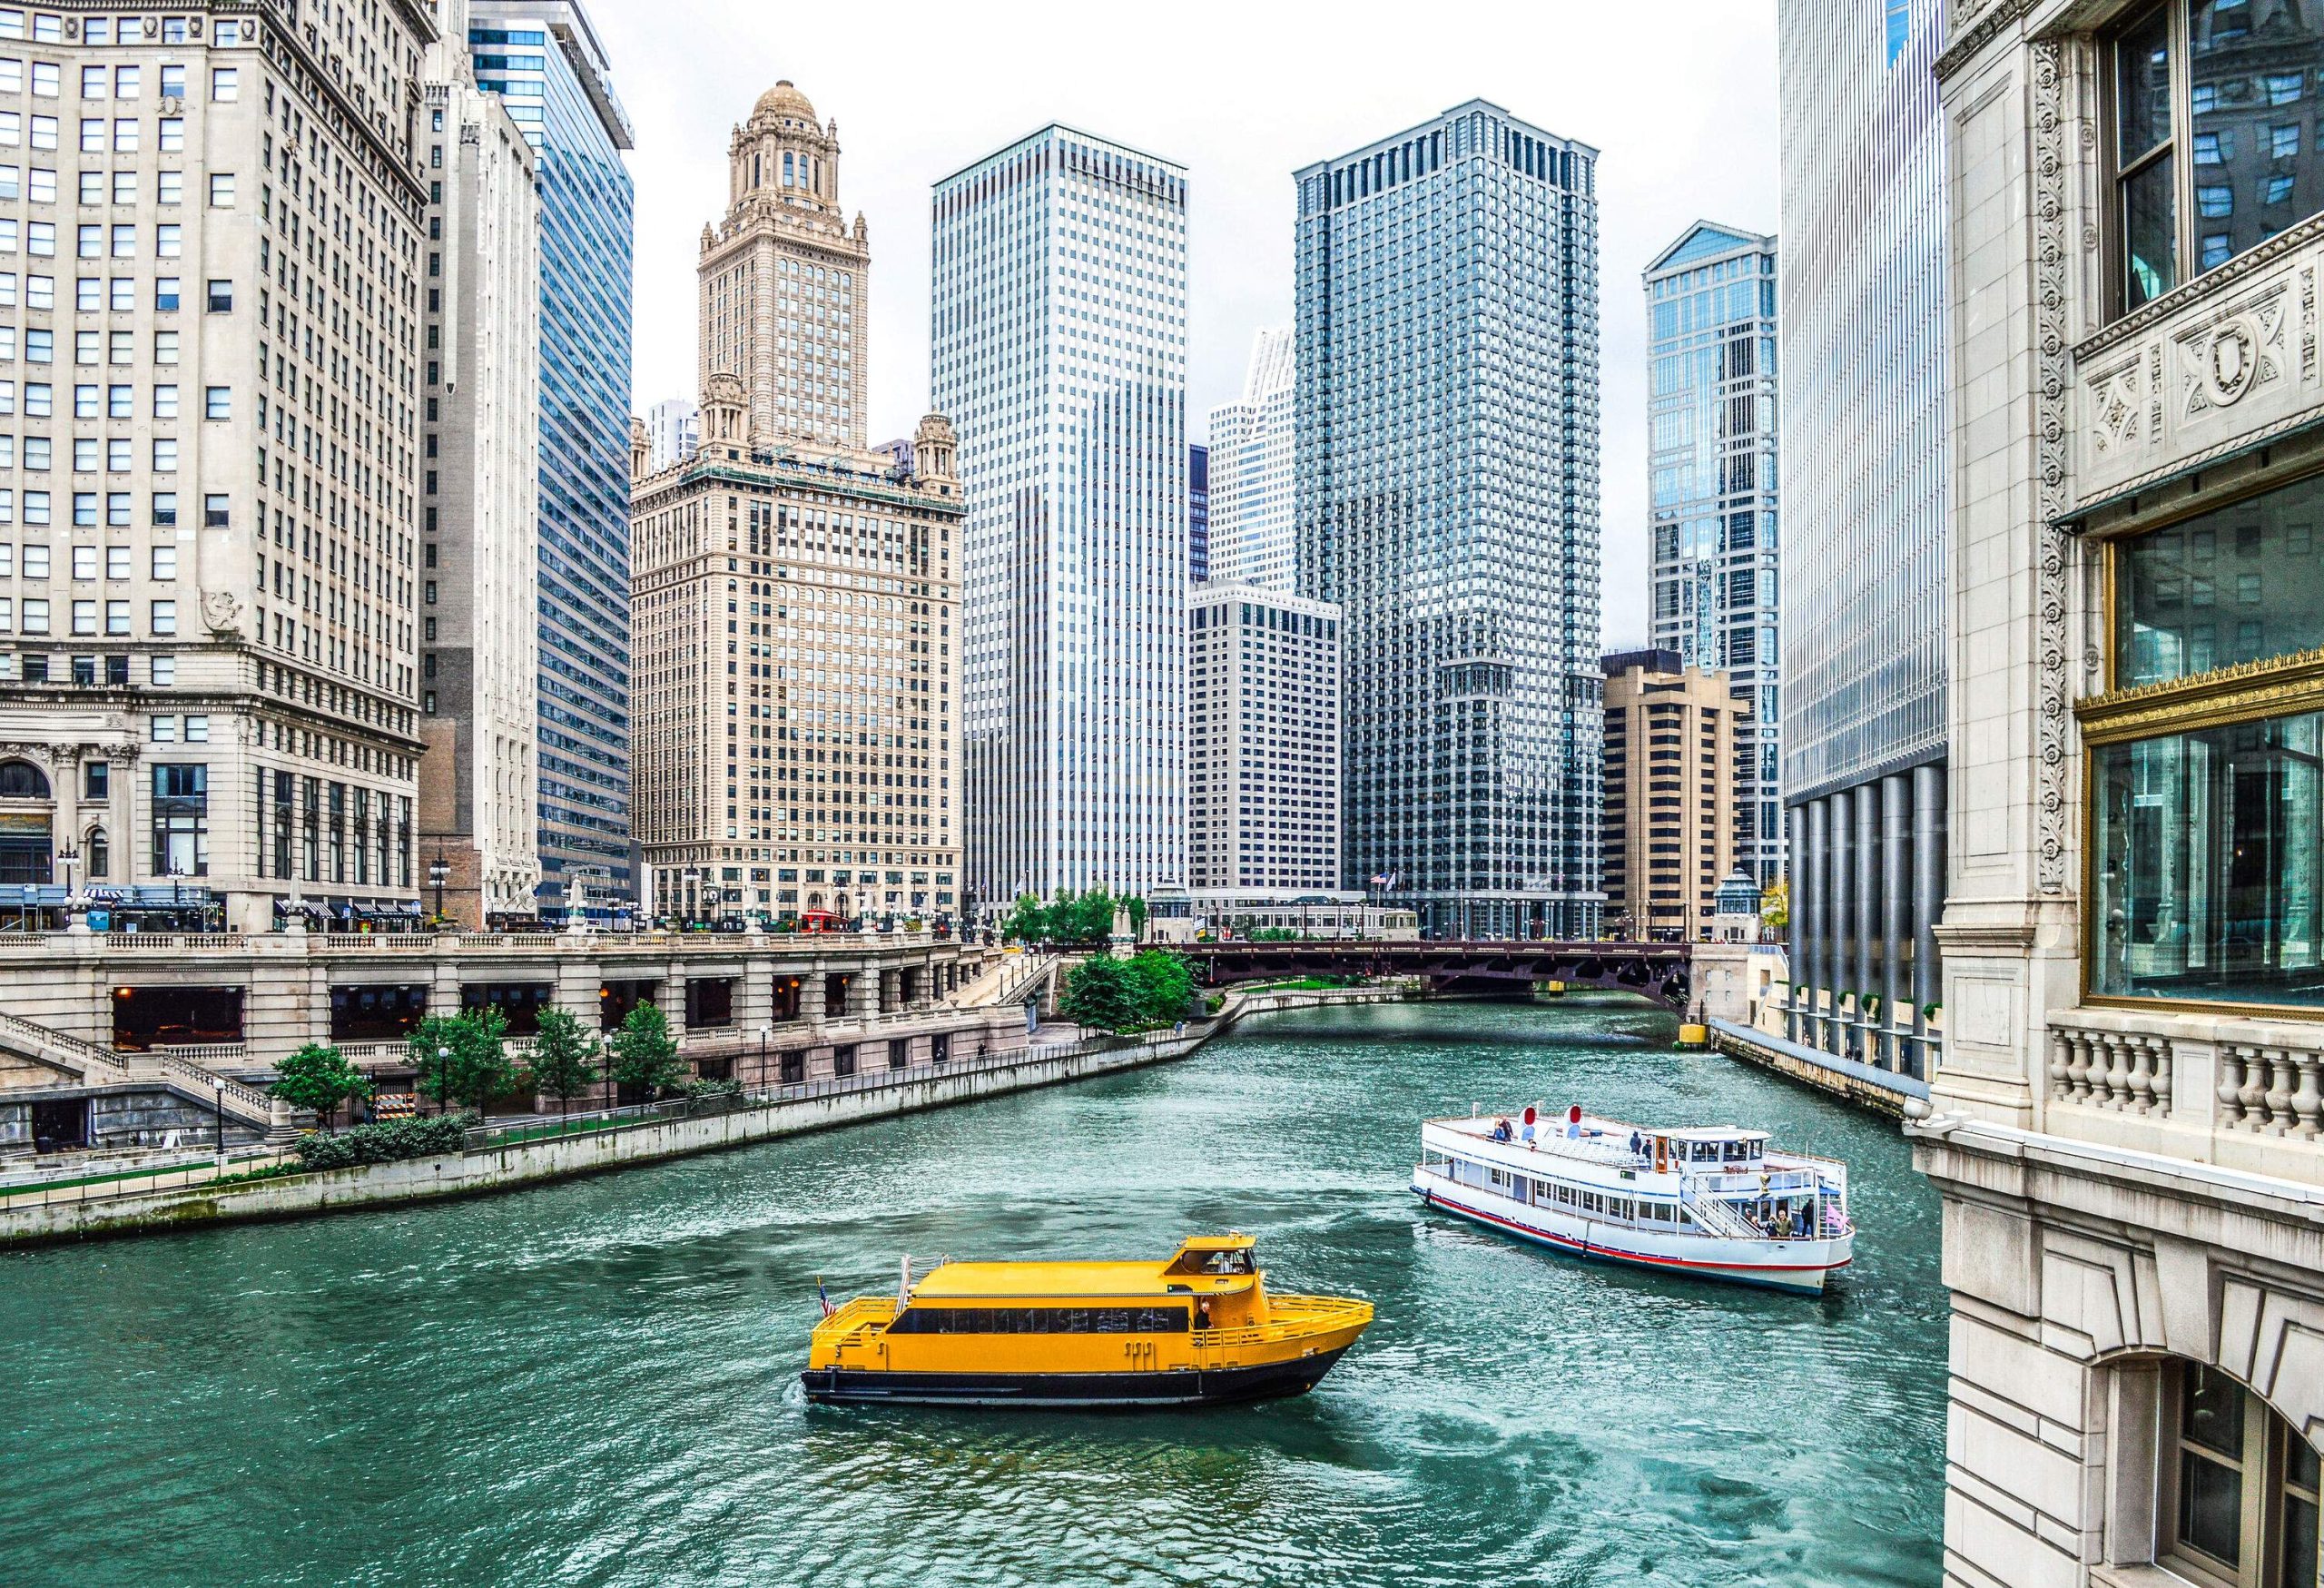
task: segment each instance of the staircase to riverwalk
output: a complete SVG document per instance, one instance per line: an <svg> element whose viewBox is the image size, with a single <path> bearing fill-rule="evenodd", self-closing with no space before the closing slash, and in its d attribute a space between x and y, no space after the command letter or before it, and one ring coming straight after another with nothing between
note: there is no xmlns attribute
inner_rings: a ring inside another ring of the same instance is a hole
<svg viewBox="0 0 2324 1588"><path fill-rule="evenodd" d="M94 1086L159 1085L203 1108L218 1108L236 1121L264 1132L279 1127L273 1102L264 1092L176 1054L115 1051L11 1013L0 1012L0 1048L72 1078L68 1084Z"/></svg>
<svg viewBox="0 0 2324 1588"><path fill-rule="evenodd" d="M1059 959L1056 955L1027 953L1004 955L999 962L957 992L953 1000L960 1008L1000 1007L1024 1002L1025 998L1044 985L1054 972Z"/></svg>

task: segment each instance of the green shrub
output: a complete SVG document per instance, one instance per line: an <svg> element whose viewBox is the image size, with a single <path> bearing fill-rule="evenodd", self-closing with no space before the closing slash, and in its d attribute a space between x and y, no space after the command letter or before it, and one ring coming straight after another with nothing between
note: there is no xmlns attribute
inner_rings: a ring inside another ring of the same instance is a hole
<svg viewBox="0 0 2324 1588"><path fill-rule="evenodd" d="M473 1122L472 1116L458 1114L396 1119L359 1126L335 1135L303 1138L295 1149L304 1169L311 1171L398 1161L461 1149L466 1130Z"/></svg>

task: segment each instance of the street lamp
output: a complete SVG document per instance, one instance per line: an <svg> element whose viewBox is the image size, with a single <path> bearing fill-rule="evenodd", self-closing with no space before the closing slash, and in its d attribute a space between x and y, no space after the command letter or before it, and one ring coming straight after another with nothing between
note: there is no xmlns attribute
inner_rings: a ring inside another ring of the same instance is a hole
<svg viewBox="0 0 2324 1588"><path fill-rule="evenodd" d="M225 1161L226 1152L223 1132L223 1100L225 1093L225 1080L222 1077L212 1077L215 1091L216 1151L222 1169Z"/></svg>
<svg viewBox="0 0 2324 1588"><path fill-rule="evenodd" d="M436 1055L438 1062L438 1116L444 1112L446 1088L444 1084L451 1050L446 1046L438 1046Z"/></svg>
<svg viewBox="0 0 2324 1588"><path fill-rule="evenodd" d="M444 918L444 891L448 879L449 868L439 842L438 853L428 865L428 880L435 891L435 913L439 923Z"/></svg>
<svg viewBox="0 0 2324 1588"><path fill-rule="evenodd" d="M759 1031L760 1041L758 1073L758 1083L760 1090L764 1089L764 1074L767 1047L772 1035L772 1024L763 1024Z"/></svg>
<svg viewBox="0 0 2324 1588"><path fill-rule="evenodd" d="M64 869L65 907L69 927L74 893L74 868L81 857L80 852L72 838L68 836L63 847L57 852L56 858Z"/></svg>

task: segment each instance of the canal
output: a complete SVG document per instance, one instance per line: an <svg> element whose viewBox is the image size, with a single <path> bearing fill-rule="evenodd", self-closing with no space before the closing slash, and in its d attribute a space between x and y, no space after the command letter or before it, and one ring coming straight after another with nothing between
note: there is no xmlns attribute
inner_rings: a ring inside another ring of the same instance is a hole
<svg viewBox="0 0 2324 1588"><path fill-rule="evenodd" d="M42 1251L0 1258L9 1437L0 1444L0 1560L7 1581L52 1584L1936 1584L1945 1376L1936 1206L1892 1126L1718 1056L1673 1052L1669 1018L1635 1004L1575 1000L1553 1006L1395 1005L1262 1017L1187 1061L1095 1082L461 1204ZM810 1409L796 1390L821 1274L835 1297L892 1287L898 1256L1161 1256L1186 1231L1251 1229L1276 1285L1369 1297L1380 1320L1314 1396L1256 1407L1108 1415ZM1422 1116L1531 1101L1671 1123L1745 1122L1851 1164L1858 1256L1832 1295L1812 1301L1611 1270L1546 1256L1423 1212L1403 1188Z"/></svg>

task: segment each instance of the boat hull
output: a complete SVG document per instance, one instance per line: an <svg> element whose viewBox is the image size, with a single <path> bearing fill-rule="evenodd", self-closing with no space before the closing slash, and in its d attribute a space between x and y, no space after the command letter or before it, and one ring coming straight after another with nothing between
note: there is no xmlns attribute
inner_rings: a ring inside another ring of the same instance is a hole
<svg viewBox="0 0 2324 1588"><path fill-rule="evenodd" d="M1566 1256L1654 1272L1802 1295L1821 1295L1829 1276L1851 1261L1852 1237L1785 1242L1740 1242L1709 1237L1649 1236L1626 1226L1541 1216L1542 1209L1508 1198L1477 1194L1474 1189L1436 1176L1416 1173L1410 1187L1425 1205Z"/></svg>
<svg viewBox="0 0 2324 1588"><path fill-rule="evenodd" d="M889 1405L942 1405L1042 1408L1131 1408L1221 1405L1292 1396L1309 1391L1339 1359L1345 1346L1285 1360L1227 1367L1081 1374L922 1372L832 1367L807 1369L801 1376L808 1399L818 1404Z"/></svg>

